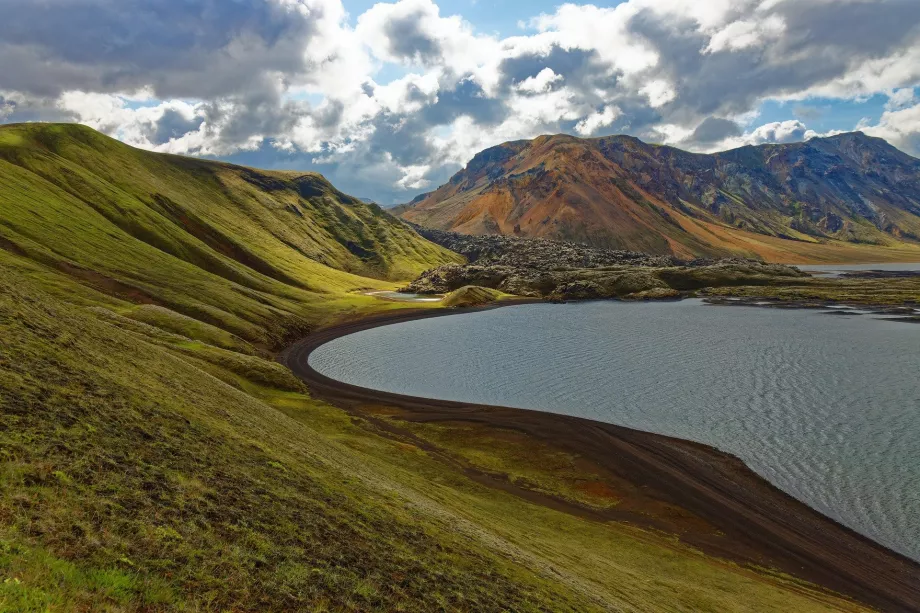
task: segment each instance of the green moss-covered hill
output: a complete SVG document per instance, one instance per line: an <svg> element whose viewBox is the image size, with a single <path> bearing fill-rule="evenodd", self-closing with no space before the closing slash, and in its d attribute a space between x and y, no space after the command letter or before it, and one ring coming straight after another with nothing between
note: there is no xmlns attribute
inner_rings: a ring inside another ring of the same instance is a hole
<svg viewBox="0 0 920 613"><path fill-rule="evenodd" d="M435 263L455 262L459 257L421 238L377 207L341 193L318 174L262 171L216 162L140 151L85 127L74 125L22 124L0 126L0 245L6 254L16 254L30 262L125 301L159 305L229 331L249 341L278 345L284 337L309 326L338 302L343 309L361 303L361 299L345 300L350 291L390 286L379 281L410 278Z"/></svg>

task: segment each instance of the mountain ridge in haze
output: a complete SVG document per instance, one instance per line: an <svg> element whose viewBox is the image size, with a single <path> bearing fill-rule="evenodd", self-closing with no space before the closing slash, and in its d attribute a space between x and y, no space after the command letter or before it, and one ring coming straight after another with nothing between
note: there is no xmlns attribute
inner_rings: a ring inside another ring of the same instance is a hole
<svg viewBox="0 0 920 613"><path fill-rule="evenodd" d="M797 243L813 245L847 243L888 247L914 247L920 243L920 161L896 149L884 140L853 132L796 143L749 146L714 154L697 154L666 146L648 144L630 135L584 139L561 134L508 142L480 152L446 184L394 210L405 219L429 227L472 234L504 234L562 239L596 246L682 256L716 256L739 255L771 258Z"/></svg>

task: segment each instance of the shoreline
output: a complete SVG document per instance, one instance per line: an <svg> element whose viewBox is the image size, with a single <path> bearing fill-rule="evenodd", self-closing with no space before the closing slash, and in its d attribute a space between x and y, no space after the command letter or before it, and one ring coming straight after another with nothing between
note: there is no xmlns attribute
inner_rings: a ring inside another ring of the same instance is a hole
<svg viewBox="0 0 920 613"><path fill-rule="evenodd" d="M769 567L885 611L920 611L920 564L832 520L770 484L734 456L707 445L582 418L530 410L414 397L360 387L334 380L313 369L307 360L314 349L336 338L375 327L423 319L543 302L539 300L518 300L459 310L406 309L343 322L318 330L290 346L277 358L308 385L312 396L365 417L391 431L394 427L360 409L366 405L383 405L403 411L395 418L407 422L445 422L473 424L489 429L514 431L586 458L615 477L641 489L643 498L683 509L713 526L719 534L677 530L656 518L617 509L600 510L523 488L473 469L464 470L468 477L543 505L598 521L619 521L677 535L681 541L708 554L750 566Z"/></svg>

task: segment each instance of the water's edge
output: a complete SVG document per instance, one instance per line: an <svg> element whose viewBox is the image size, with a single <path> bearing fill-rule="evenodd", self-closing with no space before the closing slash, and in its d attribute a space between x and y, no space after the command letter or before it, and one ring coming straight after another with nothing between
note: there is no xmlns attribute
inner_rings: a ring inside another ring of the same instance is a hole
<svg viewBox="0 0 920 613"><path fill-rule="evenodd" d="M742 487L753 492L751 499L739 501L745 506L743 521L736 517L723 530L732 537L750 537L763 549L767 550L778 568L884 609L915 610L913 604L920 601L920 588L907 587L920 584L920 564L825 515L780 489L752 470L736 456L710 445L584 418L530 409L476 404L412 396L368 388L336 380L314 369L309 363L310 353L333 340L368 329L416 320L485 311L512 306L543 303L540 299L525 299L457 310L404 309L337 325L317 331L288 348L278 358L307 384L313 395L347 410L361 414L360 405L369 403L389 405L433 418L446 413L445 419L462 422L475 412L477 421L491 423L500 428L503 422L514 421L517 428L539 438L538 428L522 427L520 422L542 422L552 432L583 433L600 429L612 437L660 452L664 448L675 448L705 456L718 456L738 465L741 471L732 478L753 485ZM676 488L689 490L702 481L708 489L725 475L692 474L694 470L707 469L705 460L701 465L686 467ZM800 542L789 544L787 535L777 536L773 525L763 526L777 517L777 508L789 509L780 531L788 531L790 522L801 522L805 532L796 535ZM589 449L583 446L575 452L590 453ZM849 566L864 567L856 573ZM906 588L910 594L895 595ZM616 461L606 456L601 462ZM821 550L815 555L815 544Z"/></svg>

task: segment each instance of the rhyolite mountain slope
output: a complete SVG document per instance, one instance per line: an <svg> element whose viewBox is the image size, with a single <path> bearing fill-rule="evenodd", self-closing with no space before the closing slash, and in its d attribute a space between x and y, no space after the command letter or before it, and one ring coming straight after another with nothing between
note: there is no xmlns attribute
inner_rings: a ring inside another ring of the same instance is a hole
<svg viewBox="0 0 920 613"><path fill-rule="evenodd" d="M750 146L711 155L690 153L672 147L651 145L629 136L582 139L562 134L506 143L480 152L446 184L395 211L406 219L425 226L473 234L504 234L569 240L598 246L683 256L744 255L778 261L822 260L821 253L848 243L912 249L920 242L920 161L900 151L883 140L855 132L798 143Z"/></svg>

